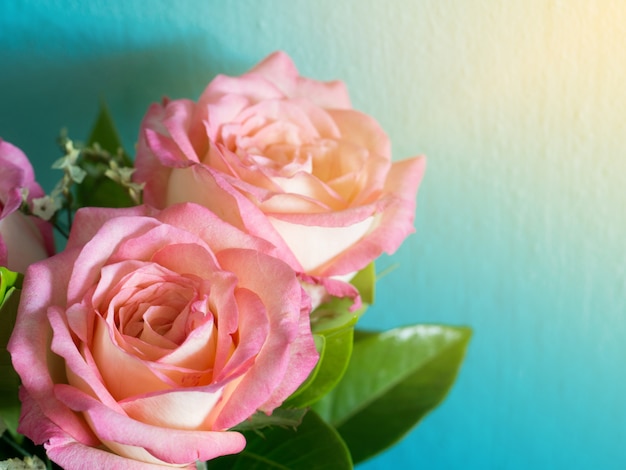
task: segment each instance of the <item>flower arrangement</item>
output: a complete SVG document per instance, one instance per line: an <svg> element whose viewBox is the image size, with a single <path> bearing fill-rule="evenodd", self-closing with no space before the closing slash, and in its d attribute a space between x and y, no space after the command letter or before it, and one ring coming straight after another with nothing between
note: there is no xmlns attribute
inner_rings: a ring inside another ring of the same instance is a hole
<svg viewBox="0 0 626 470"><path fill-rule="evenodd" d="M60 140L63 155L52 167L63 173L60 182L48 196L37 183L27 157L16 147L0 139L0 366L2 370L0 405L3 468L38 468L46 460L66 469L99 468L150 469L169 467L222 469L231 468L347 469L391 446L445 398L462 360L471 333L467 328L417 324L384 332L361 331L356 324L374 298L376 276L373 262L384 252L392 254L412 231L417 192L426 165L423 156L392 163L389 139L374 119L353 109L342 82L320 82L300 76L289 56L278 51L240 77L217 76L197 100L166 100L149 108L141 124L134 161L123 151L108 112L103 107L87 143L79 146L63 134ZM68 238L65 247L54 254L53 227Z"/></svg>

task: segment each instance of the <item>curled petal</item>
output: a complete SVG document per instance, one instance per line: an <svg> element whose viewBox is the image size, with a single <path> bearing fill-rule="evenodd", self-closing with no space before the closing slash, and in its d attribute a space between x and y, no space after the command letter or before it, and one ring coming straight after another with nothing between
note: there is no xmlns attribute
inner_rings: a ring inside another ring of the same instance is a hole
<svg viewBox="0 0 626 470"><path fill-rule="evenodd" d="M259 75L278 86L287 97L294 98L302 97L309 99L320 107L329 108L349 109L351 106L347 90L344 83L339 81L321 82L300 76L294 63L286 53L279 51L272 54L252 69L249 73Z"/></svg>
<svg viewBox="0 0 626 470"><path fill-rule="evenodd" d="M99 447L100 441L96 441L91 445L78 441L65 431L64 427L56 425L41 410L37 402L31 398L23 387L20 391L20 399L22 403L22 414L20 420L19 432L28 434L36 444L44 444L48 457L63 468L70 469L84 468L88 465L93 468L122 468L130 470L163 470L172 466L157 465L139 461L127 459ZM188 469L192 470L195 466L188 465Z"/></svg>
<svg viewBox="0 0 626 470"><path fill-rule="evenodd" d="M131 452L133 447L143 449L151 456L165 463L174 464L191 464L198 460L205 461L224 455L240 452L245 447L245 440L243 436L236 432L191 431L166 428L143 423L121 413L116 412L100 402L77 390L72 387L60 384L55 387L55 392L65 404L73 410L85 413L91 425L102 441L118 449L124 449L124 453ZM114 445L119 443L121 447Z"/></svg>

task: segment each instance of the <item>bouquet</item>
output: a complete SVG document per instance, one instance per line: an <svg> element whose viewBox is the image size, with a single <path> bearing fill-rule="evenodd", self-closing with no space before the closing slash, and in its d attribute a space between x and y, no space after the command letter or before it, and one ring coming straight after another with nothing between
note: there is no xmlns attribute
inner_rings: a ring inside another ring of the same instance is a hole
<svg viewBox="0 0 626 470"><path fill-rule="evenodd" d="M149 107L140 128L134 160L122 149L111 118L103 106L87 143L79 144L63 133L60 138L61 157L51 166L59 172L60 183L47 195L36 182L32 166L19 148L0 139L0 366L2 370L0 393L1 468L96 468L153 469L168 467L222 469L231 468L348 469L394 444L442 400L455 379L470 336L470 329L432 325L414 325L383 332L359 330L358 320L373 302L377 275L373 262L384 252L392 254L412 231L417 192L426 165L423 156L392 163L389 139L374 119L353 109L343 82L321 82L300 76L289 56L278 51L240 77L217 76L196 101L166 99ZM53 230L67 239L55 254Z"/></svg>

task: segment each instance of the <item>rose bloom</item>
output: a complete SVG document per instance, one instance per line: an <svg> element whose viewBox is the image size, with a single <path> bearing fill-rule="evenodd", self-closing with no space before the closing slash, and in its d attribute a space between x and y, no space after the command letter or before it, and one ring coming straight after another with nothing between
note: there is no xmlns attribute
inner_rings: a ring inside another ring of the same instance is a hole
<svg viewBox="0 0 626 470"><path fill-rule="evenodd" d="M145 183L144 202L161 208L183 201L192 201L206 206L225 220L247 232L266 239L279 248L282 258L298 271L317 277L345 277L366 266L383 252L393 253L412 230L417 190L425 168L425 159L419 156L392 164L389 139L374 119L352 108L345 86L340 82L322 82L300 77L291 59L284 53L276 52L241 77L218 76L210 83L197 102L184 99L152 104L142 122L137 151L135 181Z"/></svg>
<svg viewBox="0 0 626 470"><path fill-rule="evenodd" d="M99 468L148 469L166 465L188 467L196 462L242 451L246 440L239 432L227 431L259 410L270 414L304 381L318 360L309 325L310 302L291 267L271 255L277 250L267 242L244 233L227 224L199 205L181 204L160 212L144 206L127 209L81 209L77 214L65 252L28 267L16 324L8 347L15 367L22 380L21 398L23 402L19 431L46 447L49 457L66 469Z"/></svg>
<svg viewBox="0 0 626 470"><path fill-rule="evenodd" d="M33 198L44 196L44 192L39 185L35 182L33 169L28 159L21 150L0 138L0 266L4 266L16 272L24 272L31 263L47 258L54 252L54 245L51 225L41 219L25 215L19 210L23 200L22 190L28 191L27 201L31 203Z"/></svg>

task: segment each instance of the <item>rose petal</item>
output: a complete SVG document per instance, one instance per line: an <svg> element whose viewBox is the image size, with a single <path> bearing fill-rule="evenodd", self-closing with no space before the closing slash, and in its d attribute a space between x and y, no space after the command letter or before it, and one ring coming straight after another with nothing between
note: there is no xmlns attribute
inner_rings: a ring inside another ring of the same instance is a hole
<svg viewBox="0 0 626 470"><path fill-rule="evenodd" d="M294 262L293 257L289 259L288 254L281 251L285 245L277 234L275 239L250 237L250 231L242 231L241 227L245 228L256 225L260 231L269 230L274 231L265 216L250 202L231 188L229 192L221 191L214 193L215 199L220 199L226 204L222 207L223 211L233 210L233 206L248 204L250 211L247 218L238 225L236 223L226 224L219 214L197 204L179 204L165 209L159 214L158 219L165 223L173 225L196 234L205 240L210 240L212 249L216 252L230 248L250 249L273 255L289 263ZM201 167L194 167L194 171L198 171L205 178L203 183L214 184L221 188L228 186L220 182L219 175L213 180L214 175L206 173ZM252 213L253 209L257 210L256 214Z"/></svg>
<svg viewBox="0 0 626 470"><path fill-rule="evenodd" d="M377 215L371 231L359 242L333 260L332 264L324 267L317 275L332 276L357 271L363 268L382 253L393 254L408 235L414 231L413 222L415 211L417 189L424 173L426 161L423 156L398 162L393 164L385 189L387 193L378 203Z"/></svg>
<svg viewBox="0 0 626 470"><path fill-rule="evenodd" d="M3 264L11 270L24 273L30 264L48 257L44 238L40 230L31 219L19 212L14 212L0 219L0 239L2 239L6 252L6 260Z"/></svg>
<svg viewBox="0 0 626 470"><path fill-rule="evenodd" d="M190 117L196 104L188 100L178 100L170 102L167 106L151 105L146 118L147 126L144 130L144 138L146 143L162 163L166 162L178 167L188 165L192 161L199 161L199 157L189 138L190 126Z"/></svg>
<svg viewBox="0 0 626 470"><path fill-rule="evenodd" d="M67 243L66 250L69 249L83 246L95 236L105 222L115 217L128 216L128 217L141 216L149 216L155 211L147 206L135 206L130 208L99 208L98 210L80 209L75 213L73 225L79 227L81 230L72 230Z"/></svg>
<svg viewBox="0 0 626 470"><path fill-rule="evenodd" d="M51 338L49 324L46 317L49 304L63 304L63 292L53 289L58 285L64 285L69 277L68 268L76 258L76 252L66 251L56 256L30 266L25 277L17 319L7 349L11 354L13 366L20 376L23 385L28 394L40 407L43 414L60 426L75 439L88 445L94 445L94 436L77 415L60 404L53 394L54 383L64 377L64 364L60 357L52 353L49 346ZM32 427L23 427L25 433L36 432ZM22 413L28 412L24 406Z"/></svg>
<svg viewBox="0 0 626 470"><path fill-rule="evenodd" d="M272 83L259 76L249 74L234 78L229 76L221 75L216 76L207 87L200 97L199 102L200 106L217 102L225 95L238 95L246 97L252 103L268 100L279 99L283 98L284 94Z"/></svg>
<svg viewBox="0 0 626 470"><path fill-rule="evenodd" d="M334 110L328 110L329 115L333 118L340 132L343 139L368 150L370 154L379 155L391 159L391 145L387 135L373 118L365 114L355 110L349 109L336 109Z"/></svg>
<svg viewBox="0 0 626 470"><path fill-rule="evenodd" d="M164 246L156 251L150 260L176 273L198 276L205 279L217 270L216 261L214 256L201 239L194 243L177 242L181 237L177 236L169 240L177 240L176 244L172 244ZM140 241L141 237L136 240Z"/></svg>
<svg viewBox="0 0 626 470"><path fill-rule="evenodd" d="M100 443L96 440L93 445L86 445L76 440L61 428L55 424L43 414L36 401L31 398L23 387L20 391L20 399L22 403L22 413L20 420L19 432L27 433L36 444L44 444L47 456L56 463L64 468L84 468L87 462L93 468L122 468L130 470L163 470L164 466L151 464L127 459L97 447Z"/></svg>
<svg viewBox="0 0 626 470"><path fill-rule="evenodd" d="M305 272L315 273L318 268L347 250L362 238L371 228L375 218L369 217L364 220L346 226L334 227L312 226L303 225L287 222L274 217L269 218L275 229L279 232L301 264Z"/></svg>
<svg viewBox="0 0 626 470"><path fill-rule="evenodd" d="M117 401L129 397L157 391L171 389L173 384L165 383L162 377L157 377L154 372L145 361L130 355L115 345L117 332L111 331L104 320L97 318L91 348L94 359L108 391ZM127 379L132 376L132 380Z"/></svg>
<svg viewBox="0 0 626 470"><path fill-rule="evenodd" d="M213 430L213 424L211 416L216 404L221 398L221 388L217 387L204 388L200 390L194 390L188 391L183 389L171 392L139 397L122 401L121 406L130 418L151 425L180 430Z"/></svg>
<svg viewBox="0 0 626 470"><path fill-rule="evenodd" d="M211 92L202 94L197 105L194 118L204 123L208 138L212 142L216 141L224 123L228 123L236 120L237 116L252 103L249 97L233 94L222 95L216 98ZM272 92L276 91L273 88Z"/></svg>
<svg viewBox="0 0 626 470"><path fill-rule="evenodd" d="M137 454L131 453L133 447L144 449L152 456L164 462L174 464L189 464L198 460L205 461L220 456L240 452L245 447L245 440L243 436L236 432L191 431L166 428L140 422L125 415L114 411L87 395L67 385L55 385L55 392L66 404L76 411L83 412L88 419L92 428L108 447L112 447L117 452L135 459Z"/></svg>
<svg viewBox="0 0 626 470"><path fill-rule="evenodd" d="M298 334L290 343L289 360L286 368L290 373L285 375L282 381L274 390L268 400L259 408L267 413L270 413L284 402L285 398L291 395L306 379L318 360L318 355L313 338L310 331L310 308L302 308L300 319Z"/></svg>
<svg viewBox="0 0 626 470"><path fill-rule="evenodd" d="M240 252L233 250L220 252L219 256L220 264L226 269L233 269L237 271L241 285L255 292L267 292L264 302L269 313L270 325L270 332L254 364L241 380L241 382L225 402L224 407L215 423L218 428L229 428L238 424L249 416L265 402L269 390L273 390L276 383L282 382L291 359L288 347L301 335L300 314L303 301L301 288L298 282L293 282L292 271L281 261L259 253L252 256L242 257ZM303 374L302 382L317 362L318 356L316 352L301 363L302 369L289 371L298 375ZM269 292L262 286L268 277L284 287L279 290L274 289ZM276 402L288 398L276 397Z"/></svg>
<svg viewBox="0 0 626 470"><path fill-rule="evenodd" d="M267 337L270 333L266 309L258 295L247 289L239 288L235 293L238 315L238 326L237 331L231 335L236 337L236 341L225 341L221 338L215 364L215 373L214 380L221 381L238 376L249 368L255 360ZM225 346L232 345L234 350L226 350ZM220 327L220 337L224 333ZM248 253L243 253L242 256L250 255Z"/></svg>
<svg viewBox="0 0 626 470"><path fill-rule="evenodd" d="M22 195L20 189L24 188L28 189L29 195L28 200L38 197L42 197L45 193L35 181L33 168L25 154L18 148L0 138L0 174L0 203L3 207L0 213L0 219L18 210L22 202Z"/></svg>
<svg viewBox="0 0 626 470"><path fill-rule="evenodd" d="M93 358L90 351L83 350L79 351L73 341L69 330L63 319L59 308L49 308L48 317L51 326L54 332L54 336L50 347L51 351L63 358L65 362L65 370L69 383L86 393L96 397L108 406L114 409L119 409L117 402L113 399L110 393L103 385L101 376L98 371L94 366Z"/></svg>
<svg viewBox="0 0 626 470"><path fill-rule="evenodd" d="M27 190L26 200L31 205L33 198L43 197L44 193L40 186L35 182L33 169L26 155L18 148L0 138L0 265L5 266L14 271L24 272L28 266L34 262L44 259L54 253L54 242L51 224L43 220L18 213L23 201L22 190Z"/></svg>
<svg viewBox="0 0 626 470"><path fill-rule="evenodd" d="M293 98L307 98L319 106L326 108L342 108L349 109L351 106L347 90L344 83L339 81L321 82L300 77L298 71L290 57L282 51L278 51L269 56L251 70L250 74L260 75L269 81L278 85L286 96Z"/></svg>

